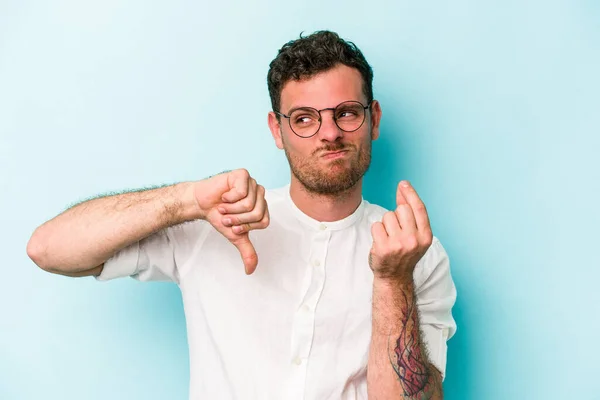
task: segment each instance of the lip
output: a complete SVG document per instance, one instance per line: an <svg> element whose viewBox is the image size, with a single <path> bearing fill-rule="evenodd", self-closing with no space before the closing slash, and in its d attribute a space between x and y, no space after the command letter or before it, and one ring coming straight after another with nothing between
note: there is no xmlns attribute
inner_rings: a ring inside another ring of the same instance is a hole
<svg viewBox="0 0 600 400"><path fill-rule="evenodd" d="M344 157L347 152L347 150L341 150L343 151L328 152L323 154L322 157L322 158L327 159L334 159Z"/></svg>

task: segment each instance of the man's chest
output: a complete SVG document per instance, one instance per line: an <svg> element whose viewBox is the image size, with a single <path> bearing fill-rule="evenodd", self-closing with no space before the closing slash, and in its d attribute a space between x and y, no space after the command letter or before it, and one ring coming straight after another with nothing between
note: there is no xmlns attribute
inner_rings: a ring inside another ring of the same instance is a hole
<svg viewBox="0 0 600 400"><path fill-rule="evenodd" d="M310 235L287 231L265 235L256 234L251 237L258 256L258 267L252 275L245 275L241 258L235 247L218 235L209 236L196 256L181 284L186 310L201 310L204 321L220 332L236 330L245 334L252 342L271 346L279 342L284 343L292 354L295 341L338 341L356 334L356 330L365 328L365 322L370 322L372 283L372 273L368 265L368 254L371 246L370 237L353 231L344 236L335 232L315 232Z"/></svg>
<svg viewBox="0 0 600 400"><path fill-rule="evenodd" d="M315 388L328 387L316 384L327 374L333 382L343 382L351 376L364 378L370 338L371 316L372 273L368 265L368 254L371 246L370 237L353 231L344 236L331 232L318 232L308 235L295 232L283 231L278 234L251 236L259 260L256 272L246 276L238 250L218 235L209 236L195 257L180 285L184 299L192 364L201 369L207 366L194 360L220 359L227 376L244 376L257 382L265 379L264 374L268 371L270 391L275 390L273 381L282 385L281 390L297 387L302 381Z"/></svg>

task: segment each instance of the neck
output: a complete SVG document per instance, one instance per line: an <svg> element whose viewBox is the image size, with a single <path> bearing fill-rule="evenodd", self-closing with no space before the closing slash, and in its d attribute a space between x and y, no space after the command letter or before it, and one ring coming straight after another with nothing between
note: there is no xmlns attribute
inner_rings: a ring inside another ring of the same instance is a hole
<svg viewBox="0 0 600 400"><path fill-rule="evenodd" d="M303 213L316 220L322 222L331 222L340 220L349 216L357 209L361 202L362 198L362 178L351 188L343 192L331 195L323 195L310 192L292 175L290 186L290 195L293 202Z"/></svg>

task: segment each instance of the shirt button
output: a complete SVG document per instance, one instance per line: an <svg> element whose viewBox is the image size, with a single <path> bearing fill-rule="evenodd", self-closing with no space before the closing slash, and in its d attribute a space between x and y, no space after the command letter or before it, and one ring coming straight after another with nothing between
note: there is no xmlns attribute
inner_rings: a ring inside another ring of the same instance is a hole
<svg viewBox="0 0 600 400"><path fill-rule="evenodd" d="M325 224L321 223L319 227L320 230L326 230L327 228L327 226Z"/></svg>
<svg viewBox="0 0 600 400"><path fill-rule="evenodd" d="M303 360L299 357L296 357L293 361L295 365L301 365L302 361Z"/></svg>
<svg viewBox="0 0 600 400"><path fill-rule="evenodd" d="M319 260L314 260L313 262L313 266L315 267L319 267L321 265Z"/></svg>

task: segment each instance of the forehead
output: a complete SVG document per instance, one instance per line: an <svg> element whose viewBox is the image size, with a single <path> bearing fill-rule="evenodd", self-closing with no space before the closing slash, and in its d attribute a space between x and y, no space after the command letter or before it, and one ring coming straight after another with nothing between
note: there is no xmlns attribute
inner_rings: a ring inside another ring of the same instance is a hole
<svg viewBox="0 0 600 400"><path fill-rule="evenodd" d="M323 108L334 107L340 103L349 100L356 100L364 103L366 99L363 93L363 80L360 72L356 69L343 65L339 65L331 69L317 74L309 78L298 81L288 81L284 86L281 93L281 109L284 113L293 108L305 106L313 107L319 109Z"/></svg>

